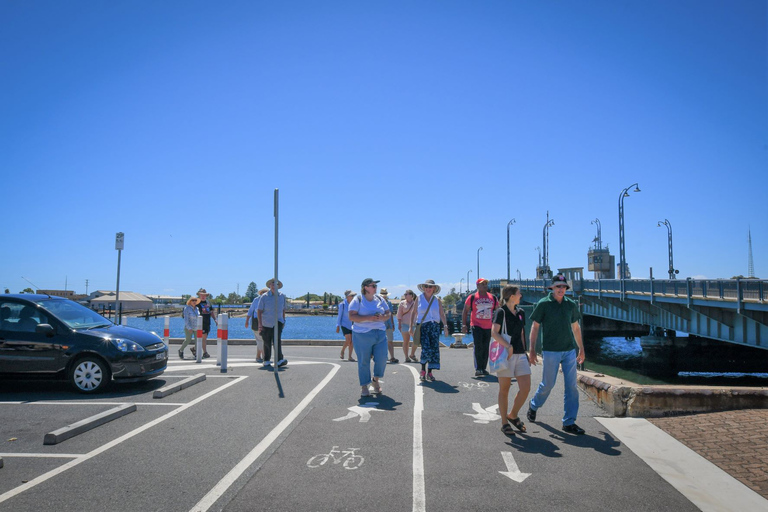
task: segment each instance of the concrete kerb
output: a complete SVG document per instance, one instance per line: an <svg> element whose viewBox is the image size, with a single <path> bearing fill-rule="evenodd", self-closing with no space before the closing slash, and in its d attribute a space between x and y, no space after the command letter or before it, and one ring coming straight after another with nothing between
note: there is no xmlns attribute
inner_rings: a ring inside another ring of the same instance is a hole
<svg viewBox="0 0 768 512"><path fill-rule="evenodd" d="M162 398L198 383L206 380L206 374L200 373L180 381L175 384L164 387L154 391L153 396L154 399Z"/></svg>
<svg viewBox="0 0 768 512"><path fill-rule="evenodd" d="M136 411L138 407L134 404L125 404L109 410L108 410L75 423L46 434L44 438L44 445L51 445L56 444L99 426L115 419Z"/></svg>
<svg viewBox="0 0 768 512"><path fill-rule="evenodd" d="M3 464L3 459L4 458L0 457L0 468L2 468L4 463Z"/></svg>
<svg viewBox="0 0 768 512"><path fill-rule="evenodd" d="M646 386L591 372L578 372L578 385L600 406L608 413L616 417L663 417L680 415L741 409L755 409L768 408L768 389L763 388L688 386L684 387L669 385Z"/></svg>

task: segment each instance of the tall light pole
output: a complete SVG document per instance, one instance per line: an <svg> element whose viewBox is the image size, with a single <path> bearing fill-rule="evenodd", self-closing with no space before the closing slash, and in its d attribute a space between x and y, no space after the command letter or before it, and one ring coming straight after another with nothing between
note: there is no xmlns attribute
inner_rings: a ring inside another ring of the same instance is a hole
<svg viewBox="0 0 768 512"><path fill-rule="evenodd" d="M543 256L542 273L547 272L547 278L549 273L548 246L548 233L549 227L554 226L554 220L549 218L549 213L547 210L547 221L543 229Z"/></svg>
<svg viewBox="0 0 768 512"><path fill-rule="evenodd" d="M462 284L464 280L463 276L460 280L460 296L462 292Z"/></svg>
<svg viewBox="0 0 768 512"><path fill-rule="evenodd" d="M479 253L482 249L483 251L483 247L479 247L477 250L477 276L478 280L481 276L480 274L479 263Z"/></svg>
<svg viewBox="0 0 768 512"><path fill-rule="evenodd" d="M117 273L116 291L114 321L115 319L115 324L120 324L121 320L118 315L119 301L120 268L121 262L121 253L124 248L124 233L119 231L116 235L115 244L115 248L118 252Z"/></svg>
<svg viewBox="0 0 768 512"><path fill-rule="evenodd" d="M628 190L634 186L635 188L632 192L640 192L638 183L635 183L622 190L619 197L619 232L620 254L619 277L623 281L626 277L626 260L625 249L624 226L624 198L629 196Z"/></svg>
<svg viewBox="0 0 768 512"><path fill-rule="evenodd" d="M668 231L668 252L669 266L668 271L669 275L669 279L674 279L677 277L675 275L678 271L674 269L673 256L673 247L672 232L672 228L671 224L669 220L665 219L664 221L658 221L657 227L666 226Z"/></svg>
<svg viewBox="0 0 768 512"><path fill-rule="evenodd" d="M519 282L523 281L521 279L521 274L519 270L519 269L516 270L517 274L518 282Z"/></svg>
<svg viewBox="0 0 768 512"><path fill-rule="evenodd" d="M507 227L507 279L509 282L510 278L510 232L509 228L515 223L515 219L514 218L508 222Z"/></svg>
<svg viewBox="0 0 768 512"><path fill-rule="evenodd" d="M470 288L470 284L469 275L472 271L471 269L467 271L467 290L469 294Z"/></svg>

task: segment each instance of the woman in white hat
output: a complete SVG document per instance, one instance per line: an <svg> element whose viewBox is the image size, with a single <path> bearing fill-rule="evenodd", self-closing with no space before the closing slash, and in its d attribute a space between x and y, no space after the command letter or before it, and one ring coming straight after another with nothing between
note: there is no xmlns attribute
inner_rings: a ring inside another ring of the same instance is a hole
<svg viewBox="0 0 768 512"><path fill-rule="evenodd" d="M439 346L440 330L439 324L442 320L445 336L449 335L447 322L441 300L437 296L441 289L433 280L427 280L423 283L418 285L418 289L422 292L418 299L418 308L415 324L420 326L420 338L421 350L420 361L421 365L420 380L435 381L432 371L440 369L440 350ZM411 335L415 330L416 325L411 325Z"/></svg>
<svg viewBox="0 0 768 512"><path fill-rule="evenodd" d="M370 395L369 385L372 384L374 394L378 394L382 392L380 381L384 374L387 362L387 344L385 330L385 323L391 316L391 312L384 298L376 293L378 281L368 278L362 281L360 294L356 295L349 305L349 317L353 324L353 344L358 360L358 375L360 384L362 388L361 396L366 397ZM373 379L371 375L371 356L373 356L374 364Z"/></svg>

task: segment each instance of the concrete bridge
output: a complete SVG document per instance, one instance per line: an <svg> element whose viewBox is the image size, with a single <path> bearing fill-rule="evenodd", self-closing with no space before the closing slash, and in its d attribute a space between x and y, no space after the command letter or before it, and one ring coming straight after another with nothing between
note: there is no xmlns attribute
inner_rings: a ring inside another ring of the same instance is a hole
<svg viewBox="0 0 768 512"><path fill-rule="evenodd" d="M564 272L572 288L568 292L569 296L580 303L582 314L613 320L648 326L649 333L657 329L685 332L698 336L768 350L768 285L765 280L739 279L697 280L688 278L684 280L636 279L594 280L584 279L581 270L570 269ZM492 291L497 294L507 284L519 285L527 301L534 302L548 294L548 280L516 280L496 279L489 283Z"/></svg>

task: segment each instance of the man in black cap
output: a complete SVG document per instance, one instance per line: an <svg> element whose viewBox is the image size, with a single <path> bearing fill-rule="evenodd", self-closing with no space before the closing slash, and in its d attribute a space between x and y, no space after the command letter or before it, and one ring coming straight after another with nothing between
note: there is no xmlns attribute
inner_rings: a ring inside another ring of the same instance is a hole
<svg viewBox="0 0 768 512"><path fill-rule="evenodd" d="M565 432L580 435L586 432L575 423L579 405L579 396L577 384L577 364L584 363L585 355L579 322L581 315L577 303L564 296L569 287L566 278L561 274L557 274L552 279L550 294L537 303L531 317L529 362L534 366L537 362L536 344L540 326L543 326L542 354L544 359L543 364L542 380L534 397L530 400L527 418L532 422L536 421L537 410L543 406L556 382L558 370L562 365L565 391L563 426Z"/></svg>

